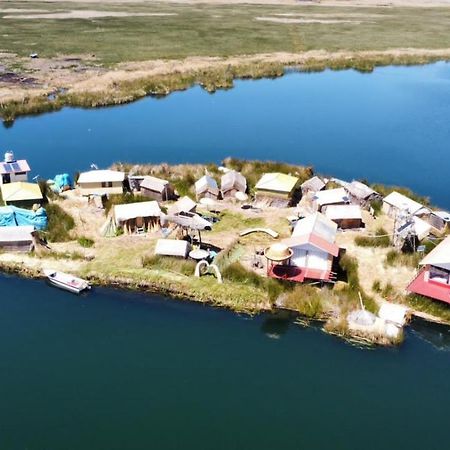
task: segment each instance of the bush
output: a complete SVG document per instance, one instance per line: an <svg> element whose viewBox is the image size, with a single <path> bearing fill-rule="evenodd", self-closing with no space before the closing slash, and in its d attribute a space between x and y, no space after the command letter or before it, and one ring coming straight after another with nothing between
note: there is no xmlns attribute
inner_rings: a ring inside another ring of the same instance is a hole
<svg viewBox="0 0 450 450"><path fill-rule="evenodd" d="M362 247L389 247L391 244L389 235L385 229L380 227L376 231L374 236L357 236L355 239L355 244Z"/></svg>
<svg viewBox="0 0 450 450"><path fill-rule="evenodd" d="M62 242L67 241L73 239L70 232L75 226L75 222L72 216L62 209L58 204L54 203L50 203L46 205L46 210L48 218L48 225L47 230L43 233L47 239L51 242Z"/></svg>
<svg viewBox="0 0 450 450"><path fill-rule="evenodd" d="M89 248L93 247L94 243L96 243L92 239L82 236L78 238L78 241L79 245L85 248Z"/></svg>
<svg viewBox="0 0 450 450"><path fill-rule="evenodd" d="M370 204L370 205L374 212L374 216L376 217L380 215L381 215L382 211L383 202L379 199L375 200L373 200Z"/></svg>
<svg viewBox="0 0 450 450"><path fill-rule="evenodd" d="M372 285L372 290L377 293L380 293L382 290L381 286L381 282L379 280L375 280Z"/></svg>
<svg viewBox="0 0 450 450"><path fill-rule="evenodd" d="M391 283L387 283L382 290L381 293L383 297L387 297L391 296L394 292L394 288L392 284Z"/></svg>

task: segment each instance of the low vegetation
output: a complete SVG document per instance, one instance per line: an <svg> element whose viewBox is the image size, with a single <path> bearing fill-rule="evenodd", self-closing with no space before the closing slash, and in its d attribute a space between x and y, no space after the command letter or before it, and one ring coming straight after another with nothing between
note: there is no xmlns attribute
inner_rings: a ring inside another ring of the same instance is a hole
<svg viewBox="0 0 450 450"><path fill-rule="evenodd" d="M50 242L64 242L74 239L71 232L75 226L75 222L72 216L68 213L56 203L48 203L45 207L48 218L48 227L46 231L41 232L44 237Z"/></svg>
<svg viewBox="0 0 450 450"><path fill-rule="evenodd" d="M115 205L132 203L149 201L149 198L145 197L141 195L136 195L128 192L121 194L115 194L109 195L104 206L106 214L110 213L109 212Z"/></svg>
<svg viewBox="0 0 450 450"><path fill-rule="evenodd" d="M90 248L94 246L95 242L93 239L88 238L84 236L82 236L78 238L77 241L79 244L81 246L85 248Z"/></svg>
<svg viewBox="0 0 450 450"><path fill-rule="evenodd" d="M448 323L450 323L450 309L448 305L442 302L436 301L419 295L411 294L404 297L403 300L408 306L417 310L440 318L444 320Z"/></svg>
<svg viewBox="0 0 450 450"><path fill-rule="evenodd" d="M385 229L380 227L375 232L374 236L355 236L355 244L362 247L388 247L391 245L390 236Z"/></svg>
<svg viewBox="0 0 450 450"><path fill-rule="evenodd" d="M150 256L142 256L142 267L147 268L154 270L161 270L173 272L181 274L187 276L193 276L194 274L196 263L192 260L188 260L179 258L156 255Z"/></svg>
<svg viewBox="0 0 450 450"><path fill-rule="evenodd" d="M214 226L214 231L218 232L234 230L242 230L247 228L251 228L264 226L265 222L263 218L258 217L252 218L246 217L241 214L228 211L224 211L219 214L220 220Z"/></svg>
<svg viewBox="0 0 450 450"><path fill-rule="evenodd" d="M424 257L420 254L416 253L403 253L393 249L386 254L385 262L386 266L399 266L414 267L412 268L418 267L420 260Z"/></svg>
<svg viewBox="0 0 450 450"><path fill-rule="evenodd" d="M292 309L309 318L321 318L324 312L324 292L316 287L308 285L297 285L293 290L285 294L283 299L283 303L287 308Z"/></svg>

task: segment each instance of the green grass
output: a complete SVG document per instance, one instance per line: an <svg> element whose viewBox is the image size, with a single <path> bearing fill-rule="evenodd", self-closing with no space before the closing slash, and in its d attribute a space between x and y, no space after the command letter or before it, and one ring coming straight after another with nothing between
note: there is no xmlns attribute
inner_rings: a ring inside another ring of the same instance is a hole
<svg viewBox="0 0 450 450"><path fill-rule="evenodd" d="M324 298L324 293L319 288L307 285L297 285L292 291L287 293L284 298L284 305L289 308L297 311L304 316L311 318L318 318L323 314L324 310L323 302Z"/></svg>
<svg viewBox="0 0 450 450"><path fill-rule="evenodd" d="M32 51L38 51L41 56L50 57L60 54L93 54L102 64L113 64L124 61L160 58L181 58L194 55L203 56L222 56L284 51L293 52L321 49L332 51L343 50L380 50L397 47L443 48L450 47L450 35L447 30L450 17L450 8L363 8L268 5L191 5L155 3L147 4L105 4L101 2L86 4L35 1L26 3L25 7L40 8L53 11L65 11L75 9L106 10L147 13L173 13L177 15L161 17L145 17L99 18L87 20L75 19L3 19L0 37L0 48L26 56ZM255 20L256 17L271 17L280 13L300 13L307 17L311 14L331 14L330 18L352 18L347 15L356 13L368 16L353 18L354 23L308 23L286 24ZM10 8L24 8L24 2L2 2L2 6Z"/></svg>
<svg viewBox="0 0 450 450"><path fill-rule="evenodd" d="M259 217L249 218L241 214L228 211L224 211L219 214L220 221L213 225L215 232L219 232L233 230L242 230L247 228L260 227L264 226L265 222L264 219Z"/></svg>
<svg viewBox="0 0 450 450"><path fill-rule="evenodd" d="M375 236L355 236L355 244L362 247L388 247L391 245L390 238L387 231L383 228L379 227L375 232Z"/></svg>
<svg viewBox="0 0 450 450"><path fill-rule="evenodd" d="M75 226L74 218L69 214L56 203L50 203L45 206L48 218L48 227L46 231L42 232L45 237L51 242L62 242L71 240L72 238L71 232Z"/></svg>
<svg viewBox="0 0 450 450"><path fill-rule="evenodd" d="M442 302L429 299L419 295L411 294L404 297L404 302L411 307L419 311L430 314L443 319L448 323L450 323L450 309L449 305Z"/></svg>
<svg viewBox="0 0 450 450"><path fill-rule="evenodd" d="M393 249L386 254L385 263L388 266L404 266L416 268L423 256L417 253L403 253Z"/></svg>
<svg viewBox="0 0 450 450"><path fill-rule="evenodd" d="M189 276L193 276L194 274L196 263L192 260L187 260L182 258L162 256L158 255L151 256L142 256L142 267L146 268L155 269L174 272L184 275Z"/></svg>
<svg viewBox="0 0 450 450"><path fill-rule="evenodd" d="M82 237L78 237L77 242L78 240L79 245L85 248L90 248L94 246L95 242L95 241L91 239L84 236L80 236Z"/></svg>

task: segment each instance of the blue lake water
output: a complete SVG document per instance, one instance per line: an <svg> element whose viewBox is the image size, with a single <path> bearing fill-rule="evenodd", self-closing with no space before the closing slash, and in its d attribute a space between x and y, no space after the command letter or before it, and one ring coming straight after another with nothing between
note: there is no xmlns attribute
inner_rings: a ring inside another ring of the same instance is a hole
<svg viewBox="0 0 450 450"><path fill-rule="evenodd" d="M335 450L444 449L449 438L448 423L450 356L450 330L417 324L409 330L404 345L398 349L360 350L314 328L305 329L289 321L263 315L251 318L204 306L134 293L99 288L83 298L49 287L44 282L0 276L0 448L7 450L136 450L145 449L216 450L331 449Z"/></svg>
<svg viewBox="0 0 450 450"><path fill-rule="evenodd" d="M292 73L276 80L236 81L234 89L209 94L198 87L160 99L149 98L124 106L88 110L68 108L56 113L18 119L11 128L0 127L0 148L13 149L18 157L28 157L34 174L49 177L63 171L73 172L88 169L91 162L104 167L116 161L145 162L219 162L227 156L246 158L283 160L288 162L312 165L320 172L348 179L365 178L371 181L408 186L421 194L430 196L434 203L450 209L449 183L450 167L450 63L437 63L427 66L378 68L372 74L362 74L355 71L328 71L310 74Z"/></svg>

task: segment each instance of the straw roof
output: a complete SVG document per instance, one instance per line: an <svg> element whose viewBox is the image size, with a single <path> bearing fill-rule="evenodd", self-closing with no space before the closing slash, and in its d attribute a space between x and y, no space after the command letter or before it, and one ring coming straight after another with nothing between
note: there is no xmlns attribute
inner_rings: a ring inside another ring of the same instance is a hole
<svg viewBox="0 0 450 450"><path fill-rule="evenodd" d="M168 214L170 215L174 215L178 214L182 212L189 212L193 211L196 207L197 203L190 198L191 197L185 196L176 201L173 205L168 208Z"/></svg>
<svg viewBox="0 0 450 450"><path fill-rule="evenodd" d="M21 201L34 200L41 200L43 197L39 185L34 183L22 182L12 182L14 183L2 184L1 187L1 191L2 197L5 202Z"/></svg>
<svg viewBox="0 0 450 450"><path fill-rule="evenodd" d="M320 178L318 176L314 176L301 184L301 187L303 190L307 189L313 192L316 192L322 190L325 186L326 185L324 181Z"/></svg>
<svg viewBox="0 0 450 450"><path fill-rule="evenodd" d="M158 203L155 201L150 201L146 202L139 202L126 204L114 205L114 216L117 224L131 219L134 219L138 217L160 217L161 213L161 210Z"/></svg>
<svg viewBox="0 0 450 450"><path fill-rule="evenodd" d="M293 252L287 245L280 243L275 243L269 247L264 250L264 254L267 259L274 261L284 261L288 259L292 256Z"/></svg>

